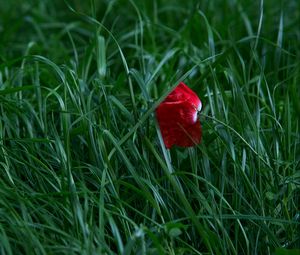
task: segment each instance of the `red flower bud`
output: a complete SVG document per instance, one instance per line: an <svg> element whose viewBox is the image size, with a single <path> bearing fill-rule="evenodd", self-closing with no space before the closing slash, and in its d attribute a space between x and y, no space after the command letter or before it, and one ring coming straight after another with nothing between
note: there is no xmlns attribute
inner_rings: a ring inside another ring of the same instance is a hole
<svg viewBox="0 0 300 255"><path fill-rule="evenodd" d="M198 119L197 114L201 109L202 105L200 100L196 94L187 86L182 82L165 98L165 99L156 109L156 115L159 125L160 129L166 148L170 148L174 145L185 147L190 147L200 143L202 134L200 122Z"/></svg>

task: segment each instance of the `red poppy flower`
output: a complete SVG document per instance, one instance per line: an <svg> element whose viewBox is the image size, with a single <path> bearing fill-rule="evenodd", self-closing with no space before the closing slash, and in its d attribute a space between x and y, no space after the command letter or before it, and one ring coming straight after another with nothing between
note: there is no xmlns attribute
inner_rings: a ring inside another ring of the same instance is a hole
<svg viewBox="0 0 300 255"><path fill-rule="evenodd" d="M174 145L185 147L190 147L200 143L202 134L200 122L197 117L197 113L201 110L202 104L198 97L188 86L181 82L165 99L156 109L156 115L159 125L163 140L167 149L171 148Z"/></svg>

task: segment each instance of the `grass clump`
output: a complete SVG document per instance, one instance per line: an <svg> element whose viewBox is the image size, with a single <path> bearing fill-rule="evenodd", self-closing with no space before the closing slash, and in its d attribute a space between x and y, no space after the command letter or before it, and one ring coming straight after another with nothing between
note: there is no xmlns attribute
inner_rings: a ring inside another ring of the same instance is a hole
<svg viewBox="0 0 300 255"><path fill-rule="evenodd" d="M1 30L0 57L0 183L0 254L276 254L296 254L300 250L299 229L299 199L300 181L299 118L300 114L299 91L299 5L297 1L231 1L145 1L17 1L0 4ZM203 127L203 142L195 148L174 148L168 151L164 148L154 117L154 109L179 81L184 81L197 92L204 106L200 119Z"/></svg>

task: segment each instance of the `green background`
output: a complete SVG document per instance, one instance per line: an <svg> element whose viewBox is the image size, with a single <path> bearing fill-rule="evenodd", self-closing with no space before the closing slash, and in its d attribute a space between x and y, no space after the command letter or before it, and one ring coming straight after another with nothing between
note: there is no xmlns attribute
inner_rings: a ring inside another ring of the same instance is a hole
<svg viewBox="0 0 300 255"><path fill-rule="evenodd" d="M168 1L164 0L124 1L21 1L0 1L0 254L268 254L299 254L300 164L299 134L300 98L299 85L300 63L300 2L295 0L283 1L214 0L208 1ZM199 95L204 106L200 115L203 131L202 143L192 148L179 148L165 149L155 119L154 109L181 80Z"/></svg>

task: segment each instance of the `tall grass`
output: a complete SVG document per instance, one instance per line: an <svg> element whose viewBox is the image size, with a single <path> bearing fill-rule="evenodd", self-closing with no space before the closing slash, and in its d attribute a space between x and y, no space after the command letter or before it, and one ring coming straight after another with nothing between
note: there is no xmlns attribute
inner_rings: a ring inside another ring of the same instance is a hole
<svg viewBox="0 0 300 255"><path fill-rule="evenodd" d="M0 3L0 29L1 33L0 56L0 254L284 254L298 254L300 250L300 198L300 147L299 123L300 109L299 96L300 52L299 1L218 1L132 1L17 1ZM179 81L183 81L196 91L203 103L204 108L200 116L203 129L202 143L198 147L165 149L154 115L155 108Z"/></svg>

